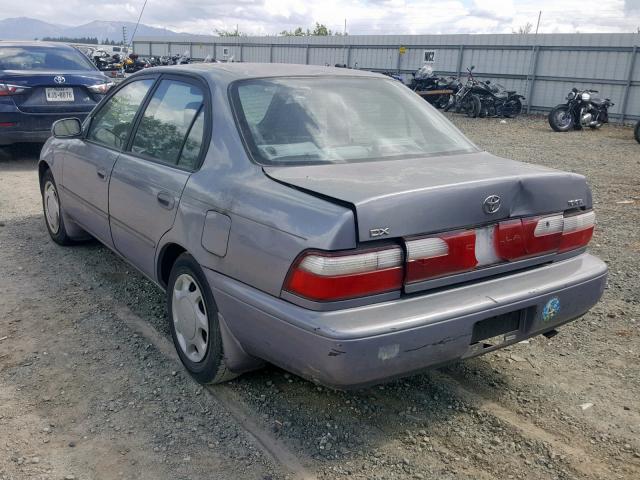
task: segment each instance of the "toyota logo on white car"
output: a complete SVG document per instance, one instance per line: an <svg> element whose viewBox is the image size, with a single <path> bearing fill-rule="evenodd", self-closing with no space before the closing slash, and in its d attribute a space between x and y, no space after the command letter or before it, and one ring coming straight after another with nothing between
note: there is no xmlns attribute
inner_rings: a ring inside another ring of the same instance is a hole
<svg viewBox="0 0 640 480"><path fill-rule="evenodd" d="M54 82L58 84L62 84L66 82L66 80L64 76L61 76L59 75L54 77Z"/></svg>

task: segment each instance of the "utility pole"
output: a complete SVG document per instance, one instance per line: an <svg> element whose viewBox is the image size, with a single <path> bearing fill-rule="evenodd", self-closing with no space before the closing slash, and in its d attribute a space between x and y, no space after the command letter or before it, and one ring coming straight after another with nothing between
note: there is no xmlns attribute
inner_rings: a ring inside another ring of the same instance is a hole
<svg viewBox="0 0 640 480"><path fill-rule="evenodd" d="M536 28L535 33L537 36L539 28L540 24L541 16L542 12L540 9L539 13Z"/></svg>
<svg viewBox="0 0 640 480"><path fill-rule="evenodd" d="M148 0L144 0L144 2L137 21L136 24L134 31L131 37L130 42L128 45L130 48L132 43L138 28L142 16Z"/></svg>
<svg viewBox="0 0 640 480"><path fill-rule="evenodd" d="M123 45L127 45L127 28L124 24L122 27L122 43Z"/></svg>

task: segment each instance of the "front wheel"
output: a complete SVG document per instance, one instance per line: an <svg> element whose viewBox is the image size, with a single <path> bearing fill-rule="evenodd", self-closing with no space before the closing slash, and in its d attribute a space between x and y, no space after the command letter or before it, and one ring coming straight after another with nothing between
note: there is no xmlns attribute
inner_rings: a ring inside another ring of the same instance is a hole
<svg viewBox="0 0 640 480"><path fill-rule="evenodd" d="M455 95L450 95L448 98L446 103L443 108L443 111L447 112L452 108L453 108L456 102L456 100Z"/></svg>
<svg viewBox="0 0 640 480"><path fill-rule="evenodd" d="M634 131L634 135L637 142L640 143L640 121L638 121L635 126Z"/></svg>
<svg viewBox="0 0 640 480"><path fill-rule="evenodd" d="M467 116L471 118L475 118L479 116L482 112L481 113L482 107L482 103L480 99L477 95L473 95L468 98L467 102L465 105L465 112Z"/></svg>
<svg viewBox="0 0 640 480"><path fill-rule="evenodd" d="M167 297L170 328L175 347L183 364L188 371L199 383L206 384L225 382L236 377L225 365L223 344L218 317L218 311L210 287L200 266L191 255L184 253L176 261L171 271L167 289Z"/></svg>
<svg viewBox="0 0 640 480"><path fill-rule="evenodd" d="M568 131L574 127L574 120L572 115L569 109L566 105L560 105L556 107L549 113L548 118L549 123L552 129L557 132L564 132Z"/></svg>

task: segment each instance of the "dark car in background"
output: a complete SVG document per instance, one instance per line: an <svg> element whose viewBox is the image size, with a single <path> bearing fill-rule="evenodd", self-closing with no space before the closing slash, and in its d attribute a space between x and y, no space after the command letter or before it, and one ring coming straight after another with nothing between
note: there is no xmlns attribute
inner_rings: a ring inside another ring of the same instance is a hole
<svg viewBox="0 0 640 480"><path fill-rule="evenodd" d="M95 67L87 57L74 47L60 43L32 42L0 42L0 146L21 142L44 142L49 136L53 122L62 118L74 117L83 120L113 84L106 76Z"/></svg>

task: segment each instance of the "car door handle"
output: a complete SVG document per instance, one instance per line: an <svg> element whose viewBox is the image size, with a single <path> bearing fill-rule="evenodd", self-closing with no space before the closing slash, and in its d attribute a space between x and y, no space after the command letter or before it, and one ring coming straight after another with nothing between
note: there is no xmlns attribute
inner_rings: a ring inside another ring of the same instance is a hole
<svg viewBox="0 0 640 480"><path fill-rule="evenodd" d="M102 168L98 168L97 171L97 175L101 180L105 181L106 179L106 170Z"/></svg>
<svg viewBox="0 0 640 480"><path fill-rule="evenodd" d="M157 195L157 200L160 205L165 208L170 210L173 209L175 202L174 196L167 192L159 192Z"/></svg>

